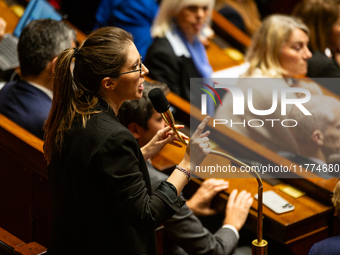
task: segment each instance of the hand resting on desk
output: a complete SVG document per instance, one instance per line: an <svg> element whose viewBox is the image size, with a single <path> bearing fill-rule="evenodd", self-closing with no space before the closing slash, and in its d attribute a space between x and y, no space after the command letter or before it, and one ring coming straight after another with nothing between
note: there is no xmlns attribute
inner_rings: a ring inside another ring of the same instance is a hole
<svg viewBox="0 0 340 255"><path fill-rule="evenodd" d="M229 186L229 182L222 179L206 179L201 185L191 198L186 202L188 207L193 211L195 215L200 216L208 216L217 214L216 210L212 208L210 208L212 200L218 193L222 191L227 189Z"/></svg>
<svg viewBox="0 0 340 255"><path fill-rule="evenodd" d="M250 193L245 191L246 190L241 191L237 196L238 191L235 188L230 194L226 208L226 216L222 224L226 224L234 226L238 231L241 229L244 224L246 220L251 206L253 202L253 199Z"/></svg>

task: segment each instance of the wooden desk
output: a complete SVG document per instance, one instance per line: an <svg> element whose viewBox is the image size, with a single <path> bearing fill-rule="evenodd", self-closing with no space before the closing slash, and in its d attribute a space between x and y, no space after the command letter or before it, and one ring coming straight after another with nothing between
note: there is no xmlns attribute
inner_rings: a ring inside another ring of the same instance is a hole
<svg viewBox="0 0 340 255"><path fill-rule="evenodd" d="M233 24L220 14L214 10L212 19L214 24L214 28L219 30L215 32L220 36L217 32L222 33L222 37L225 33L230 36L222 38L228 42L228 39L237 41L238 44L242 45L243 52L250 44L251 40L248 35L247 35L240 30ZM233 66L242 64L244 61L243 59L235 60L225 52L226 49L223 49L217 45L214 41L210 40L208 47L206 49L209 61L212 67L214 72L222 70Z"/></svg>
<svg viewBox="0 0 340 255"><path fill-rule="evenodd" d="M335 178L328 180L318 178L312 173L297 173L298 179L288 179L283 183L272 185L264 182L264 191L273 190L282 197L295 206L295 210L281 215L275 213L265 206L263 207L264 221L264 238L269 238L282 244L293 254L307 254L313 243L331 236L333 215L332 207L330 204L330 198L337 179ZM279 165L289 165L294 163L280 156L255 142L250 139L239 134L225 126L213 127L212 120L208 124L211 133L210 138L214 141L218 141L219 150L230 152L231 154L258 161L264 164ZM232 178L225 176L219 176L229 181L230 187L221 198L226 198L231 191L235 188L239 190L247 189L254 196L257 192L257 181L253 178ZM152 160L156 163L165 162L169 165L179 163L185 152L185 148L177 149L168 144L157 157ZM171 92L167 97L170 103L198 120L203 120L200 110L192 106L186 101ZM297 188L307 192L306 196L295 199L280 191L280 188L288 183ZM257 206L257 202L255 199L247 223L246 228L252 229L255 233L256 228ZM226 160L219 161L219 157L209 154L202 164L205 165L216 165L217 161L221 165L227 165L230 163ZM202 180L210 176L201 175ZM194 182L200 183L200 180L194 180Z"/></svg>
<svg viewBox="0 0 340 255"><path fill-rule="evenodd" d="M217 26L222 33L226 33L230 36L227 38L232 38L245 48L248 48L251 42L251 38L232 23L228 20L216 10L213 10L213 13L212 20L215 25L216 28Z"/></svg>
<svg viewBox="0 0 340 255"><path fill-rule="evenodd" d="M229 55L228 57L227 53L212 41L210 41L208 46L206 49L209 61L212 67L214 72L228 68L233 66L242 64L244 62L243 58L242 60L233 60Z"/></svg>
<svg viewBox="0 0 340 255"><path fill-rule="evenodd" d="M2 228L0 228L0 253L4 255L41 255L45 253L46 253L47 249L39 244L34 242L30 243L26 243L21 240L15 236L8 232Z"/></svg>

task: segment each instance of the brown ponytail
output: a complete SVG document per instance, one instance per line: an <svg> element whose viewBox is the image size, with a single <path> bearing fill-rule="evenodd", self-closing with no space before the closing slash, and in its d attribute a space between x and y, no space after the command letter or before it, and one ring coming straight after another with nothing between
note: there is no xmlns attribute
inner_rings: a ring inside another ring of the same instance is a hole
<svg viewBox="0 0 340 255"><path fill-rule="evenodd" d="M97 30L90 34L88 38L84 40L78 49L71 48L64 51L58 58L56 64L54 81L52 106L47 120L44 126L45 134L45 143L44 147L45 157L48 163L50 162L52 155L54 151L60 152L63 144L63 139L64 133L70 129L74 119L77 114L81 116L84 128L91 114L99 113L94 108L98 102L100 88L102 79L106 77L112 77L120 72L120 70L126 61L126 46L133 41L131 34L121 29L114 27L106 27ZM73 75L71 71L71 64L75 57Z"/></svg>

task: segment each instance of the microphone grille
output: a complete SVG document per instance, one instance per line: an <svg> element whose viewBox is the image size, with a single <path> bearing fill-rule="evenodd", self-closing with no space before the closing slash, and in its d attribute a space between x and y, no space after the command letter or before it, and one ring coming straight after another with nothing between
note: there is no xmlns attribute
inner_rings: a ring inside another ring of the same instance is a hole
<svg viewBox="0 0 340 255"><path fill-rule="evenodd" d="M167 111L169 109L170 105L167 99L164 94L160 88L153 88L148 94L149 99L150 99L155 109L158 113L163 113Z"/></svg>

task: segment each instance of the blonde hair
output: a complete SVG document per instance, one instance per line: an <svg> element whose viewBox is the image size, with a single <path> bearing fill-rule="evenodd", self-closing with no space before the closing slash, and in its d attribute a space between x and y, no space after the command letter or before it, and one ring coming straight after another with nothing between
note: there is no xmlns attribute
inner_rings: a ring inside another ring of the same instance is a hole
<svg viewBox="0 0 340 255"><path fill-rule="evenodd" d="M333 205L335 209L335 213L340 217L340 181L338 181L335 187L332 198Z"/></svg>
<svg viewBox="0 0 340 255"><path fill-rule="evenodd" d="M163 0L160 5L158 15L157 15L151 28L151 33L152 37L164 37L166 33L171 30L173 22L173 18L184 8L191 5L208 5L208 20L210 20L215 0Z"/></svg>
<svg viewBox="0 0 340 255"><path fill-rule="evenodd" d="M287 73L282 67L280 63L279 58L282 48L288 41L294 29L299 28L309 36L309 30L305 24L299 19L283 15L276 14L267 17L263 22L261 27L254 36L251 44L246 55L246 60L251 64L244 76L249 76L253 75L256 69L259 68L263 74L272 77L283 76L281 75Z"/></svg>
<svg viewBox="0 0 340 255"><path fill-rule="evenodd" d="M45 136L44 153L48 163L50 162L53 152L60 152L62 147L64 133L70 129L74 119L77 115L81 117L84 128L91 114L99 113L94 108L97 104L100 97L99 92L102 79L106 77L113 77L119 74L120 70L126 61L126 51L127 47L133 40L131 34L119 28L113 27L105 27L97 30L90 34L83 42L78 49L68 49L61 53L56 63L53 91L53 95L52 106L47 120L44 126ZM73 75L71 71L71 65L73 58L75 58Z"/></svg>
<svg viewBox="0 0 340 255"><path fill-rule="evenodd" d="M296 6L292 14L302 19L309 28L310 30L310 47L312 51L319 51L323 53L327 47L330 47L330 42L332 27L335 24L339 17L339 8L340 0L305 0Z"/></svg>

